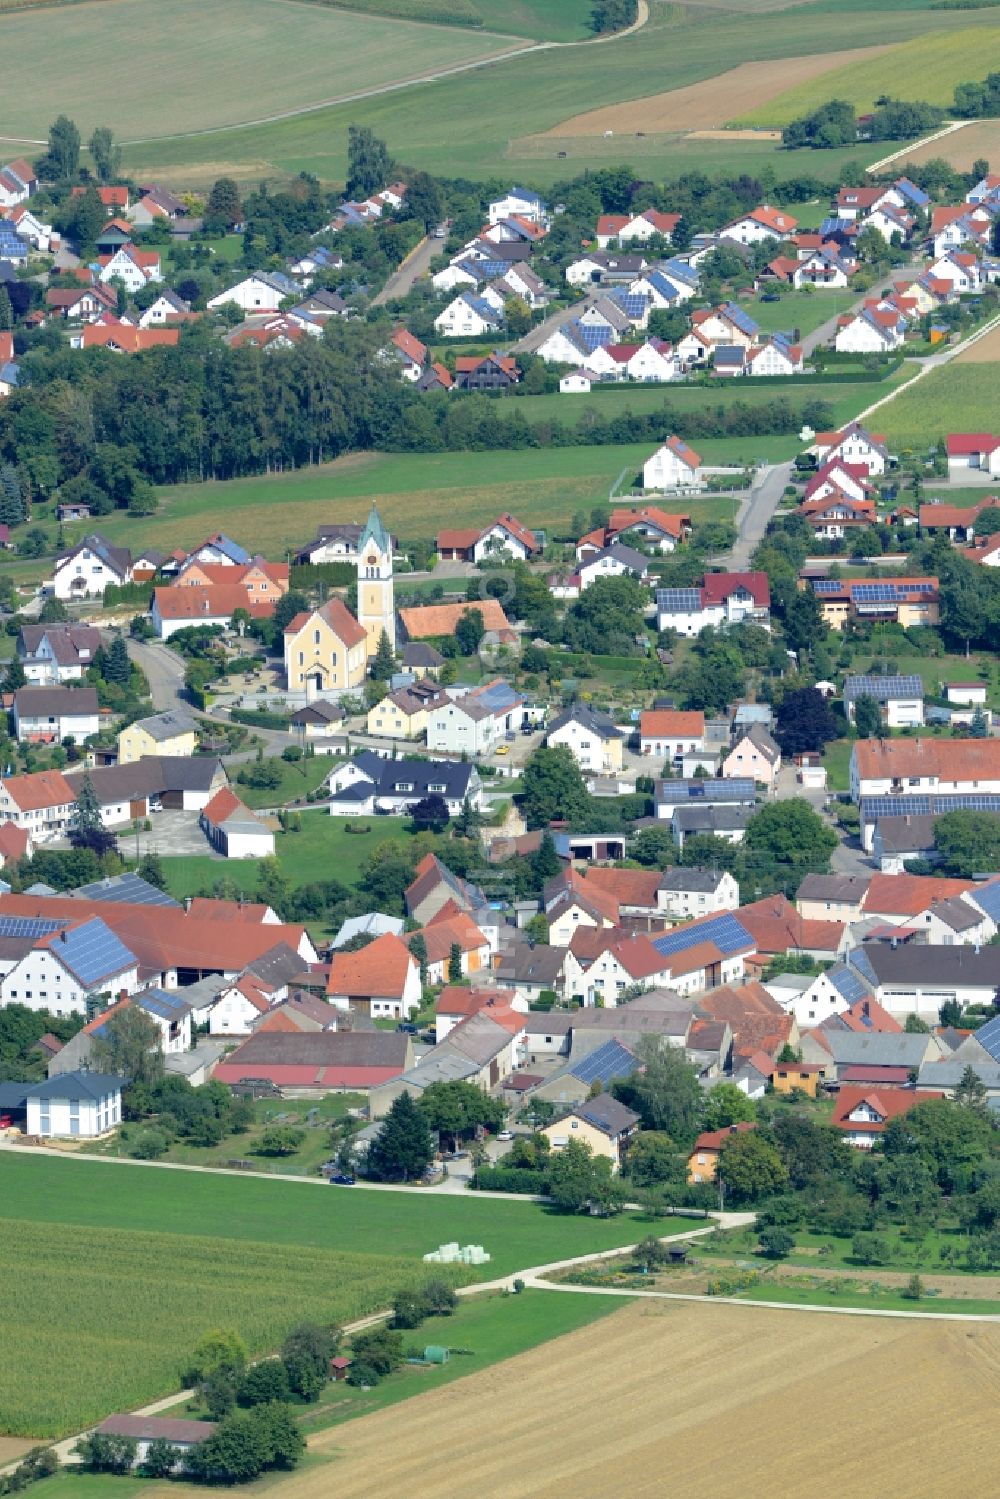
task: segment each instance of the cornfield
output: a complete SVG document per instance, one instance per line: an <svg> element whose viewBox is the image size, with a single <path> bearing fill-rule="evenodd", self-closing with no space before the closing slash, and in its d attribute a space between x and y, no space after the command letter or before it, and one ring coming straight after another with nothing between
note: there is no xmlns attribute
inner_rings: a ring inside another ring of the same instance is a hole
<svg viewBox="0 0 1000 1499"><path fill-rule="evenodd" d="M388 1305L397 1289L426 1279L411 1260L262 1243L25 1222L0 1222L0 1325L9 1358L0 1401L0 1433L50 1438L78 1431L114 1412L132 1409L176 1389L185 1358L205 1331L213 1327L236 1327L253 1354L275 1347L294 1323L308 1319L342 1324ZM456 1282L472 1278L459 1272Z"/></svg>

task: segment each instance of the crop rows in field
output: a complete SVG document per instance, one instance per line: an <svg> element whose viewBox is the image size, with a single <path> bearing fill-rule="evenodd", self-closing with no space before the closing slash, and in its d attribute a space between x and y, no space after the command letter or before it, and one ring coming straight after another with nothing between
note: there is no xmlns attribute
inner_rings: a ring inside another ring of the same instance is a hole
<svg viewBox="0 0 1000 1499"><path fill-rule="evenodd" d="M925 449L950 432L990 431L996 425L997 383L1000 378L1000 364L980 363L958 359L925 377L883 406L873 417L880 431L885 433L894 448Z"/></svg>
<svg viewBox="0 0 1000 1499"><path fill-rule="evenodd" d="M308 1319L340 1324L387 1305L396 1288L421 1278L413 1262L391 1257L195 1236L0 1221L0 1325L10 1358L0 1395L0 1430L14 1435L51 1436L76 1431L114 1411L127 1410L176 1389L185 1358L206 1329L236 1327L253 1353L275 1347L293 1324Z"/></svg>

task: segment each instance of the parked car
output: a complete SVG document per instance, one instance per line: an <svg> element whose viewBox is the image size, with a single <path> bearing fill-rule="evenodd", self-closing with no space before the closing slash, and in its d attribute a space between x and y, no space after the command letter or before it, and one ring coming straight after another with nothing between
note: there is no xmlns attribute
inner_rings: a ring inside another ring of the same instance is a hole
<svg viewBox="0 0 1000 1499"><path fill-rule="evenodd" d="M503 1129L498 1133L497 1138L500 1141L509 1141L513 1139L512 1131L508 1129Z"/></svg>
<svg viewBox="0 0 1000 1499"><path fill-rule="evenodd" d="M352 1186L356 1184L355 1179L351 1176L341 1173L334 1173L329 1178L330 1185L347 1186Z"/></svg>
<svg viewBox="0 0 1000 1499"><path fill-rule="evenodd" d="M509 746L505 743L498 746L495 753L499 756L509 755Z"/></svg>
<svg viewBox="0 0 1000 1499"><path fill-rule="evenodd" d="M419 1032L417 1025L411 1022L399 1022L397 1025L397 1032L411 1035L415 1035Z"/></svg>

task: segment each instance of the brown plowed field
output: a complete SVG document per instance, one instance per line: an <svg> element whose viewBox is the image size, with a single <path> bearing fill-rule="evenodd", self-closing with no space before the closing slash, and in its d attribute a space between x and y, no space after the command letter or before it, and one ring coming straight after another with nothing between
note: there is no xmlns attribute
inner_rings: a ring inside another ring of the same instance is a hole
<svg viewBox="0 0 1000 1499"><path fill-rule="evenodd" d="M955 363L1000 364L1000 329L995 329L956 356Z"/></svg>
<svg viewBox="0 0 1000 1499"><path fill-rule="evenodd" d="M274 1485L279 1499L539 1499L661 1498L674 1490L691 1499L729 1499L798 1493L815 1485L803 1475L822 1475L823 1490L842 1495L903 1495L916 1499L986 1492L996 1456L989 1413L1000 1392L1000 1329L992 1325L911 1322L740 1307L631 1304L610 1318L459 1382L316 1436L309 1449L332 1459Z"/></svg>
<svg viewBox="0 0 1000 1499"><path fill-rule="evenodd" d="M1000 121L994 119L970 123L948 136L915 148L893 163L893 168L903 171L908 163L921 164L933 159L944 159L957 171L969 171L975 161L982 159L993 161L1000 159Z"/></svg>
<svg viewBox="0 0 1000 1499"><path fill-rule="evenodd" d="M551 128L546 135L571 137L601 135L607 130L628 133L640 129L648 134L692 131L718 128L753 111L784 92L836 68L873 57L891 49L888 45L765 61L745 63L718 76L679 89L582 113Z"/></svg>

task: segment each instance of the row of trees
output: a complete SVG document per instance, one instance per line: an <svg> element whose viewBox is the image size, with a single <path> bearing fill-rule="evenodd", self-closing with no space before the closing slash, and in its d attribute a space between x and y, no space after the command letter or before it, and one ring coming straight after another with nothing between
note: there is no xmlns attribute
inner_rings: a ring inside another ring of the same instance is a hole
<svg viewBox="0 0 1000 1499"><path fill-rule="evenodd" d="M876 100L875 107L860 123L854 104L838 99L827 101L812 111L790 122L782 131L783 144L790 149L805 147L832 148L854 144L862 133L870 140L904 140L913 138L938 127L950 113L965 118L984 118L1000 115L1000 73L990 73L983 81L959 83L955 88L953 104L950 110L922 101L904 101L885 96Z"/></svg>

